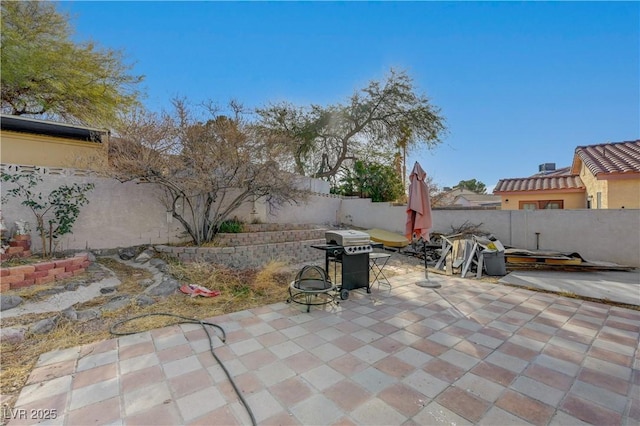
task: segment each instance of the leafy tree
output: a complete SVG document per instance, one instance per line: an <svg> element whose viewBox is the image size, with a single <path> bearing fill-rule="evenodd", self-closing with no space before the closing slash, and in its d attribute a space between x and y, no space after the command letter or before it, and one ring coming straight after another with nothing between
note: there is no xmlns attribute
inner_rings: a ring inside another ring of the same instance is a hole
<svg viewBox="0 0 640 426"><path fill-rule="evenodd" d="M404 194L404 187L401 179L394 167L385 165L378 163L369 163L359 160L354 163L353 170L347 169L340 185L334 188L333 192L343 195L352 196L356 195L362 198L371 198L373 202L395 201Z"/></svg>
<svg viewBox="0 0 640 426"><path fill-rule="evenodd" d="M142 77L129 74L131 67L123 64L123 54L119 51L99 48L93 42L75 43L70 39L72 32L66 15L58 12L54 3L42 1L3 1L1 5L2 13L1 53L2 69L1 77L2 111L14 115L43 115L62 118L67 121L96 125L111 125L118 112L137 104L139 94L135 86L142 81Z"/></svg>
<svg viewBox="0 0 640 426"><path fill-rule="evenodd" d="M94 188L94 184L90 183L84 184L63 185L55 189L45 196L40 192L34 192L36 186L43 181L42 177L34 173L26 172L11 175L2 171L0 180L16 186L7 191L6 195L2 200L3 204L7 202L9 198L15 198L22 199L21 204L29 208L36 217L37 229L40 234L43 250L43 258L53 254L54 246L54 240L58 241L58 238L72 232L73 225L79 216L81 207L89 202L85 195Z"/></svg>
<svg viewBox="0 0 640 426"><path fill-rule="evenodd" d="M287 103L275 104L258 110L260 128L264 134L269 134L288 142L295 173L322 178L328 178L338 175L346 160L391 161L398 141L402 141L400 147L410 148L422 144L431 147L439 143L441 135L445 130L444 118L440 115L440 111L430 103L427 97L416 93L412 80L406 73L392 70L384 82L372 81L364 88L355 92L345 104L322 106L297 107Z"/></svg>
<svg viewBox="0 0 640 426"><path fill-rule="evenodd" d="M204 120L196 120L196 113L191 111L184 100L173 100L174 111L155 114L140 110L130 115L118 131L118 135L111 140L109 158L112 175L122 181L132 181L155 184L164 190L162 200L168 211L181 225L194 244L199 245L213 240L223 224L242 203L262 198L272 207L304 198L305 192L299 188L297 177L280 169L281 160L286 153L277 139L256 137L251 126L246 121L240 105L231 104L231 115L223 115L213 108L206 108Z"/></svg>
<svg viewBox="0 0 640 426"><path fill-rule="evenodd" d="M466 189L474 192L480 194L486 194L486 185L483 183L474 179L468 180L461 180L455 188L460 189Z"/></svg>

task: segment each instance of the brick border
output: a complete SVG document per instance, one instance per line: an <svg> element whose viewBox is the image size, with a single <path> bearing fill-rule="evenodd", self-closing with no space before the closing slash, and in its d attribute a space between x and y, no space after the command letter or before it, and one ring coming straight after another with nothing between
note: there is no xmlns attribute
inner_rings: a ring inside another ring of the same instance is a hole
<svg viewBox="0 0 640 426"><path fill-rule="evenodd" d="M69 258L50 260L27 265L23 265L5 268L0 268L0 293L34 285L39 285L51 283L78 275L84 273L86 269L90 264L87 253L82 253Z"/></svg>

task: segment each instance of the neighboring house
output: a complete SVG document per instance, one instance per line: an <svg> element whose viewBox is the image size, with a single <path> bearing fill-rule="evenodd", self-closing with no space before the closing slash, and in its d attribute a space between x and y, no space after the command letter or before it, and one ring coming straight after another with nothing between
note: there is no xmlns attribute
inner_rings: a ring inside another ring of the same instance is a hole
<svg viewBox="0 0 640 426"><path fill-rule="evenodd" d="M81 168L88 169L97 168L107 159L107 149L109 138L109 131L105 129L98 129L16 116L0 115L0 162L4 164L18 164L22 165L67 168Z"/></svg>
<svg viewBox="0 0 640 426"><path fill-rule="evenodd" d="M445 188L445 191L441 194L437 204L433 207L445 207L490 208L500 208L501 200L499 196L488 194L480 194L466 189L460 188L449 189Z"/></svg>
<svg viewBox="0 0 640 426"><path fill-rule="evenodd" d="M597 209L640 208L640 140L626 142L612 143L576 147L572 166L555 170L555 163L547 163L540 165L538 174L526 178L500 179L493 192L501 197L502 209L507 210L530 209L577 209L592 208Z"/></svg>
<svg viewBox="0 0 640 426"><path fill-rule="evenodd" d="M575 152L573 163L571 167L571 173L580 177L586 188L587 208L604 209L614 209L623 208L640 209L640 140L615 143L610 143L578 147Z"/></svg>

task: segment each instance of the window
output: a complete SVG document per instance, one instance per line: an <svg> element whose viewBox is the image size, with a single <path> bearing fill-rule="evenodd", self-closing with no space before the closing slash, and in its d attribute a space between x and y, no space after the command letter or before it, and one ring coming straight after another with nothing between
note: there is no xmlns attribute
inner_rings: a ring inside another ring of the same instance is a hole
<svg viewBox="0 0 640 426"><path fill-rule="evenodd" d="M519 201L519 209L524 210L552 209L563 209L563 200L540 200L536 201Z"/></svg>

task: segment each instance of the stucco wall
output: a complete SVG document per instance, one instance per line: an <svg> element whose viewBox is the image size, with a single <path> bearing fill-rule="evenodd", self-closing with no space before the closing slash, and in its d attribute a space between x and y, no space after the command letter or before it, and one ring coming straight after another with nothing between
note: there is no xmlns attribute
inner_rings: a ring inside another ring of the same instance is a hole
<svg viewBox="0 0 640 426"><path fill-rule="evenodd" d="M448 234L465 224L481 225L482 230L492 233L506 245L526 249L540 249L575 252L590 260L605 261L640 267L640 210L623 209L591 210L586 209L525 211L521 210L432 210L433 231ZM366 228L380 228L403 235L406 217L406 206L394 206L388 203L373 203L369 200L355 199L343 199L340 214L340 222ZM536 232L540 233L538 238Z"/></svg>
<svg viewBox="0 0 640 426"><path fill-rule="evenodd" d="M546 191L530 194L518 194L502 195L502 202L501 206L502 210L519 210L520 201L562 200L564 201L564 209L579 209L586 208L586 195L582 192L571 193L561 192Z"/></svg>
<svg viewBox="0 0 640 426"><path fill-rule="evenodd" d="M151 185L137 184L131 182L123 183L109 179L71 175L71 171L66 172L70 174L59 175L53 174L44 174L44 181L34 190L45 195L62 185L94 183L96 188L86 195L90 202L81 208L80 214L73 228L73 234L62 237L58 250L111 248L153 243L163 243L179 241L178 236L181 229L176 221L167 219L166 209L159 203L158 198L160 194L156 188ZM27 220L32 227L32 251L41 251L42 245L36 229L35 218L29 209L19 204L19 200L13 198L2 204L2 216L6 225L9 229L13 228L16 220ZM5 183L2 187L2 196L10 188Z"/></svg>
<svg viewBox="0 0 640 426"><path fill-rule="evenodd" d="M447 234L465 224L481 225L481 229L492 233L506 245L528 249L536 249L536 232L540 233L538 248L580 253L586 259L612 262L640 267L640 210L626 209L513 211L501 210L433 210L433 230ZM111 179L74 175L71 171L61 174L48 174L39 191L45 193L64 184L92 182L97 186L89 195L90 203L82 208L80 216L74 227L74 233L62 239L60 250L72 249L76 250L110 248L147 244L163 244L180 241L182 228L176 220L167 217L166 209L159 201L160 191L152 185L119 182ZM235 214L246 221L258 219L264 222L334 224L339 223L362 228L379 228L403 234L406 220L406 206L399 206L388 203L373 203L368 199L345 199L324 193L316 193L298 205L287 205L271 212L263 202L245 203ZM17 219L26 219L34 226L32 214L15 199L2 204L2 215L7 226L11 228ZM35 228L32 233L34 251L40 250L41 246ZM2 195L6 193L8 185L2 185Z"/></svg>
<svg viewBox="0 0 640 426"><path fill-rule="evenodd" d="M54 167L80 167L91 168L103 162L106 157L106 143L75 141L69 139L7 131L3 131L0 140L0 162L5 163Z"/></svg>
<svg viewBox="0 0 640 426"><path fill-rule="evenodd" d="M640 178L638 179L612 179L608 180L608 199L607 208L611 208L640 209Z"/></svg>
<svg viewBox="0 0 640 426"><path fill-rule="evenodd" d="M595 209L599 208L606 209L608 205L608 192L607 188L608 182L605 180L598 180L583 163L580 168L580 178L584 184L586 189L586 197L591 199L591 209ZM600 194L600 206L598 206L598 194Z"/></svg>
<svg viewBox="0 0 640 426"><path fill-rule="evenodd" d="M341 198L337 196L333 196L328 194L314 193L308 197L306 201L301 201L297 204L286 204L274 209L269 209L268 206L263 205L263 212L260 216L260 220L267 223L286 223L303 224L312 223L325 225L338 223L338 216L341 204Z"/></svg>

